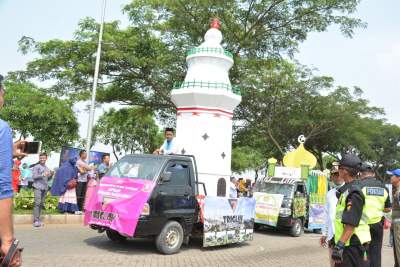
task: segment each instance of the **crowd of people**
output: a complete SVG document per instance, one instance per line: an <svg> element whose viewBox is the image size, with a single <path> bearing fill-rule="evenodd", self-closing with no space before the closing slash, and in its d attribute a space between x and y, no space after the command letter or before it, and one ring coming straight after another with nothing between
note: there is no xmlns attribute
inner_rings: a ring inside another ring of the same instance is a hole
<svg viewBox="0 0 400 267"><path fill-rule="evenodd" d="M363 163L355 154L345 154L331 172L331 177L334 187L328 192L325 210L326 216L326 227L320 240L320 245L329 247L331 266L342 267L350 266L355 267L380 267L383 236L383 231L386 221L383 213L392 211L392 229L395 266L399 267L400 255L400 169L396 169L387 173L391 176L392 188L392 205L389 196L389 192L383 183L377 178L371 165ZM101 164L97 167L87 163L87 151L81 150L78 158L71 158L65 161L56 172L50 170L46 164L48 158L46 153L40 153L38 162L30 166L25 163L21 165L21 161L27 154L21 153L24 141L13 142L11 129L7 123L0 119L0 255L5 256L0 261L8 261L6 266L18 267L22 265L21 252L18 248L18 242L14 236L12 219L13 195L21 190L30 189L34 191L33 227L43 227L40 217L48 190L54 196L59 196L58 209L62 212L81 214L85 209L85 204L90 197L99 180L110 168L110 155L103 155ZM250 179L237 178L231 177L229 197L242 197L251 196L253 184ZM157 154L179 154L179 149L174 139L174 130L169 128L165 130L166 139L163 145L153 153ZM5 90L1 83L2 77L0 75L0 110L3 106Z"/></svg>
<svg viewBox="0 0 400 267"><path fill-rule="evenodd" d="M240 178L238 179L234 177L230 177L230 186L229 197L233 198L240 197L251 197L252 195L252 190L254 185L251 180L252 179L248 179Z"/></svg>
<svg viewBox="0 0 400 267"><path fill-rule="evenodd" d="M15 194L23 190L32 190L34 193L33 227L41 227L43 224L40 218L45 204L47 194L50 190L52 196L59 196L58 210L63 213L66 212L70 213L81 214L84 210L84 204L93 191L99 180L108 170L110 166L110 155L104 154L102 158L102 163L98 166L87 164L87 151L81 150L78 158L72 158L63 163L61 167L54 171L49 168L46 163L48 157L46 153L39 154L39 160L36 164L29 165L25 162L21 167L22 156L13 160L12 177L12 187Z"/></svg>
<svg viewBox="0 0 400 267"><path fill-rule="evenodd" d="M329 248L330 262L330 266L341 267L345 267L349 266L356 267L380 267L384 227L388 227L388 221L383 214L388 213L392 210L394 235L397 238L400 234L396 220L399 215L399 192L398 188L400 184L400 168L387 173L391 175L392 185L392 192L393 208L390 199L388 189L382 181L376 178L374 170L370 164L364 163L354 154L346 154L342 158L338 165L333 166L331 173L331 178L333 185L333 189L329 190L326 197L325 214L325 227L320 242L321 246ZM400 257L399 248L399 241L394 242L394 250L395 266L399 266L397 261Z"/></svg>
<svg viewBox="0 0 400 267"><path fill-rule="evenodd" d="M59 169L57 170L53 184L51 188L51 194L54 196L59 196L58 209L62 212L81 214L85 209L85 205L90 197L100 178L107 172L110 167L110 157L107 153L102 156L102 163L97 167L93 165L89 165L87 162L87 151L81 150L78 158L71 158L63 163Z"/></svg>

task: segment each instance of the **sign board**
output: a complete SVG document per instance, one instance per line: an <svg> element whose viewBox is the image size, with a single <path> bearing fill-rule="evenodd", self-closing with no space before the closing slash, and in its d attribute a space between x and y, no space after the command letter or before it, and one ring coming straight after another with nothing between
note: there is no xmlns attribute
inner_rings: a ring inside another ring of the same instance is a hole
<svg viewBox="0 0 400 267"><path fill-rule="evenodd" d="M63 147L60 154L60 160L59 164L60 166L67 160L71 158L79 158L79 153L82 149L70 147ZM107 153L96 151L90 151L90 159L89 164L93 164L97 166L101 164L103 155L109 155L109 153Z"/></svg>
<svg viewBox="0 0 400 267"><path fill-rule="evenodd" d="M310 230L319 229L323 229L325 224L324 212L326 200L325 201L325 196L322 196L312 193L310 195L309 217L308 229Z"/></svg>
<svg viewBox="0 0 400 267"><path fill-rule="evenodd" d="M266 177L262 180L259 180L260 184L261 182L265 183L282 184L295 184L298 179L285 178L277 177Z"/></svg>
<svg viewBox="0 0 400 267"><path fill-rule="evenodd" d="M277 226L278 219L280 210L284 196L285 195L279 194L271 194L259 192L255 192L253 195L256 200L255 217L255 222L258 223L273 226Z"/></svg>
<svg viewBox="0 0 400 267"><path fill-rule="evenodd" d="M278 166L276 167L275 168L275 172L274 176L277 177L286 178L297 179L301 179L301 168L293 168Z"/></svg>
<svg viewBox="0 0 400 267"><path fill-rule="evenodd" d="M238 198L232 198L208 196L204 199L203 213L204 219L204 230L203 247L218 246L233 243L238 243L252 240L253 238L254 219L255 209L255 199L246 197Z"/></svg>
<svg viewBox="0 0 400 267"><path fill-rule="evenodd" d="M112 177L103 177L99 186L96 187L95 191L86 206L84 217L84 225L96 225L108 227L124 235L132 237L134 234L140 215L145 204L149 198L155 186L154 182L148 180Z"/></svg>

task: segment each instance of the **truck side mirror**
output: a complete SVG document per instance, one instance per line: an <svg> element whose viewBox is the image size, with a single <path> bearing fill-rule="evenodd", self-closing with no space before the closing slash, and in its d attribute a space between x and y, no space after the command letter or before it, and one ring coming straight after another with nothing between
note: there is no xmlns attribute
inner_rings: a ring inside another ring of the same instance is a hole
<svg viewBox="0 0 400 267"><path fill-rule="evenodd" d="M171 172L163 172L161 176L161 181L164 182L169 182L171 179Z"/></svg>

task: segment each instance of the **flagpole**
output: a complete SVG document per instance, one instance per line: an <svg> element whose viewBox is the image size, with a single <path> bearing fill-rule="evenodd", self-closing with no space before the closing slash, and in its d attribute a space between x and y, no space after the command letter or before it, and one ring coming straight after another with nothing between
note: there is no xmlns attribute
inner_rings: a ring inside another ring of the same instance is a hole
<svg viewBox="0 0 400 267"><path fill-rule="evenodd" d="M103 34L104 21L106 8L106 0L103 0L102 7L102 11L100 29L97 49L95 67L95 68L92 91L91 104L87 134L86 146L87 156L88 154L87 162L89 162L90 158L90 153L92 138L92 133L94 121L95 109L96 95L98 80L101 51L102 42Z"/></svg>

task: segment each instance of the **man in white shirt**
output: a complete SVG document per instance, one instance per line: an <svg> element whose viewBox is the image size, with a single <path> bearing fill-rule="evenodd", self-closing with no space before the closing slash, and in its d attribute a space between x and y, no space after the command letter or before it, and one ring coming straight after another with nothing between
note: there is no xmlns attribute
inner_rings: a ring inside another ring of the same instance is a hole
<svg viewBox="0 0 400 267"><path fill-rule="evenodd" d="M94 169L94 167L93 166L89 166L86 161L87 157L87 153L86 150L81 150L79 154L79 158L77 161L76 166L78 170L77 185L76 190L77 200L77 204L79 209L80 210L76 212L76 214L80 214L83 212L85 196L86 196L87 187L88 179L88 172Z"/></svg>
<svg viewBox="0 0 400 267"><path fill-rule="evenodd" d="M172 128L166 128L164 133L165 135L165 140L162 146L153 153L154 154L170 155L171 154L181 154L176 140L174 137L174 129Z"/></svg>
<svg viewBox="0 0 400 267"><path fill-rule="evenodd" d="M335 232L334 225L336 209L338 198L337 194L339 189L345 184L344 180L339 176L339 172L338 165L334 165L331 170L330 178L333 183L333 188L329 190L326 196L326 202L324 212L325 224L325 228L320 239L320 243L322 247L326 247L327 244L329 249L330 266L333 267L335 266L335 264L331 257L334 234Z"/></svg>

